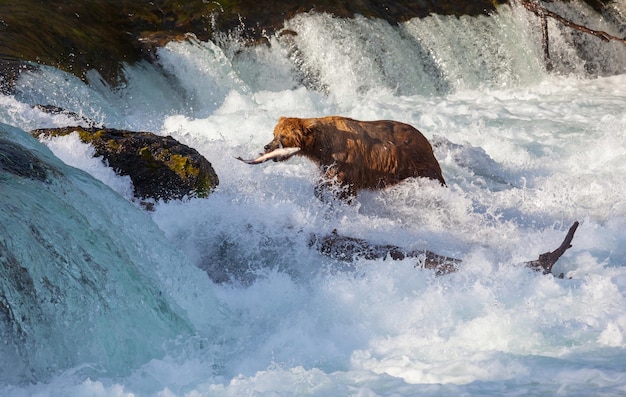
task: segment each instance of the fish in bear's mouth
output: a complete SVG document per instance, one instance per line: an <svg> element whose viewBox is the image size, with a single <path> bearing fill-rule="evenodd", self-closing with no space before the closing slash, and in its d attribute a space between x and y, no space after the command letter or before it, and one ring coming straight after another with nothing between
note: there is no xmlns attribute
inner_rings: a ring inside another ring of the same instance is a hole
<svg viewBox="0 0 626 397"><path fill-rule="evenodd" d="M244 159L238 156L237 159L244 162L248 164L259 164L269 160L280 161L286 160L301 150L300 148L296 147L289 147L285 148L281 147L270 152L265 153L254 159Z"/></svg>

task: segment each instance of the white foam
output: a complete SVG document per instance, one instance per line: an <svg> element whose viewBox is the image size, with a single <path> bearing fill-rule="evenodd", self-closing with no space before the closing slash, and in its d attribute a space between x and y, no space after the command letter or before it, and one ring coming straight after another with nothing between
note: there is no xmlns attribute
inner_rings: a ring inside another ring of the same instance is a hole
<svg viewBox="0 0 626 397"><path fill-rule="evenodd" d="M133 194L134 190L130 177L117 175L114 170L106 165L102 157L94 157L96 151L91 145L83 143L76 132L64 136L56 138L43 138L42 140L53 152L53 153L67 164L82 169L90 174L94 177L110 187L129 201L133 199Z"/></svg>
<svg viewBox="0 0 626 397"><path fill-rule="evenodd" d="M624 133L626 129L626 75L585 80L582 76L550 76L541 67L535 22L521 9L507 9L493 19L438 17L409 21L398 29L362 18L344 22L325 15L303 15L287 23L299 33L291 42L271 37L272 49L243 49L240 58L233 56L235 45L192 42L171 44L159 52L161 62L185 93L183 105L164 102L158 108L169 109L156 118L134 110L104 112L115 124L157 125L156 132L172 136L197 149L213 163L221 184L207 199L159 203L150 216L182 253L217 277L231 280L214 288L224 305L224 323L198 325L198 335L169 348L167 357L153 359L123 379L83 379L78 373L56 378L50 385L10 386L6 394L155 396L322 395L499 395L511 391L520 394L625 393L624 348L626 322L625 224ZM434 145L449 187L414 179L381 192L362 192L356 206L328 205L313 197L318 168L303 157L251 166L234 159L257 155L272 136L272 130L279 116L311 117L338 114L364 119L393 119L416 125ZM351 236L412 249L427 249L464 260L460 273L443 277L413 267L415 261L363 260L347 265L323 256L307 246L312 233L325 234L334 230ZM574 220L582 221L570 249L554 268L565 280L538 274L520 264L557 247ZM402 59L403 50L415 39L431 50L441 73L429 80L408 65L415 52ZM118 97L101 94L104 109L116 109L136 92L151 92L137 70L137 79ZM77 149L76 162L83 168L90 168L89 152L71 136L52 144L67 153ZM30 109L10 101L5 117L24 124ZM486 50L466 63L461 55L474 39ZM191 294L186 294L185 309L202 320ZM310 73L308 88L292 86L303 73ZM575 58L564 37L560 53ZM374 58L388 48L393 62ZM254 73L255 66L274 67L273 71ZM210 340L204 337L212 326L218 335ZM412 82L406 87L397 86L404 78ZM42 97L52 95L44 83ZM492 37L504 37L504 43L494 43ZM376 47L375 34L385 43ZM488 70L476 70L483 60Z"/></svg>

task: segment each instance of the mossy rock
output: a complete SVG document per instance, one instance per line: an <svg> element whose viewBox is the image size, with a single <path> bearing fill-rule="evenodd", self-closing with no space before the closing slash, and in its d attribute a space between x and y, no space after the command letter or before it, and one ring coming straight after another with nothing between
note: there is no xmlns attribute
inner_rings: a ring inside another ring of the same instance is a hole
<svg viewBox="0 0 626 397"><path fill-rule="evenodd" d="M92 145L95 150L95 156L100 156L120 175L128 175L132 180L136 197L143 199L150 199L167 201L187 197L206 197L219 184L219 180L210 162L194 149L183 144L168 136L164 137L148 132L137 132L105 128L63 127L65 128L40 129L30 132L36 137L48 137L63 136L76 132L82 141Z"/></svg>

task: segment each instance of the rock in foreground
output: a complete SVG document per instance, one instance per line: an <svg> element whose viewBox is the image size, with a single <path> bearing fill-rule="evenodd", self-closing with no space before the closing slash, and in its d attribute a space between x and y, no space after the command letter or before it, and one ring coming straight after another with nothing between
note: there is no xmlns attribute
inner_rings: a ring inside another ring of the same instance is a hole
<svg viewBox="0 0 626 397"><path fill-rule="evenodd" d="M210 162L194 149L179 142L170 136L164 137L148 132L137 132L105 128L63 127L65 128L40 129L30 132L37 137L48 137L63 136L76 132L84 143L91 144L95 150L95 156L101 156L119 175L128 175L132 180L136 197L142 199L150 199L167 201L186 197L205 197L219 184L219 180Z"/></svg>

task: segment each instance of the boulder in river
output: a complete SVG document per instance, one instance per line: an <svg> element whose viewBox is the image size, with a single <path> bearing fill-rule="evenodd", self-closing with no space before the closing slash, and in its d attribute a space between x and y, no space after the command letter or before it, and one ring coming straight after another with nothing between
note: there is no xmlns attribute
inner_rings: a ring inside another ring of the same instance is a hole
<svg viewBox="0 0 626 397"><path fill-rule="evenodd" d="M150 132L137 132L107 128L87 128L78 126L35 130L30 133L37 138L63 136L76 132L82 142L90 144L95 148L95 156L102 156L105 162L120 175L128 175L132 180L136 197L142 199L150 199L167 201L187 197L206 197L220 182L210 162L194 149L181 143L169 136L160 136Z"/></svg>

